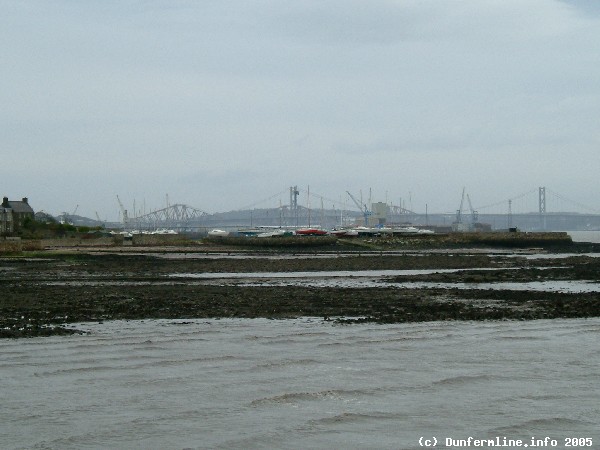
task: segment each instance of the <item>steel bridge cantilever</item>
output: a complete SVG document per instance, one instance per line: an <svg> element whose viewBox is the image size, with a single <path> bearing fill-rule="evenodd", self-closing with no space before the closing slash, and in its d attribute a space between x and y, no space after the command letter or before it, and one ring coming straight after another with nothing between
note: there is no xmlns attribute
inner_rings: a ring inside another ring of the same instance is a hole
<svg viewBox="0 0 600 450"><path fill-rule="evenodd" d="M174 204L162 209L134 218L133 221L141 228L162 228L183 229L190 228L192 221L208 216L209 214L203 211L184 204Z"/></svg>

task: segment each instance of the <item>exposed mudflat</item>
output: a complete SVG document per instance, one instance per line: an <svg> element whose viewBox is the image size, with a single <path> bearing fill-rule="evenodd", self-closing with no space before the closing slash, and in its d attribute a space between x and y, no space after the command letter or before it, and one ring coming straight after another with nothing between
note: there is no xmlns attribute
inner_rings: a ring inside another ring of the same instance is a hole
<svg viewBox="0 0 600 450"><path fill-rule="evenodd" d="M78 332L64 324L115 319L258 317L279 319L311 316L342 323L366 321L385 323L448 320L525 320L545 318L591 317L600 315L600 292L561 292L479 288L480 284L508 282L523 283L535 281L553 282L575 280L600 283L600 258L582 255L569 256L546 254L540 259L526 253L467 251L396 253L376 252L370 253L242 254L169 253L164 249L160 252L141 254L88 252L82 251L67 253L43 252L27 257L0 258L0 337L43 336ZM265 281L278 272L304 272L386 270L459 269L454 272L412 274L383 278L378 288L308 286L298 282L294 285L243 285L239 280L194 278L193 274L214 273L259 274ZM400 288L392 284L406 281L443 283L444 287Z"/></svg>

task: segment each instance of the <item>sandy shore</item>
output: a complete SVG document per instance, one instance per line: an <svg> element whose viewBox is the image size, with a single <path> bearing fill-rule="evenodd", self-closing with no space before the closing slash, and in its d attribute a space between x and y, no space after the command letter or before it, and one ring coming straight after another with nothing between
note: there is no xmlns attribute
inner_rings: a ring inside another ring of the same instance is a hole
<svg viewBox="0 0 600 450"><path fill-rule="evenodd" d="M281 319L309 316L339 323L370 321L384 323L447 320L527 320L543 318L592 317L600 315L600 293L541 292L478 288L479 283L572 280L600 281L600 259L582 255L566 257L558 255L531 260L527 252L453 250L444 252L389 253L385 252L278 254L192 252L188 250L154 249L122 251L76 250L68 252L42 252L27 256L0 258L0 337L44 336L77 332L64 324L119 319L257 317ZM413 288L382 287L362 288L287 286L244 286L225 280L206 282L185 274L173 279L172 274L320 271L390 270L391 269L462 269L453 273L416 274L393 278L387 281L432 281L443 283L445 287ZM470 283L470 289L452 287L456 283ZM495 269L491 271L471 270L483 268Z"/></svg>

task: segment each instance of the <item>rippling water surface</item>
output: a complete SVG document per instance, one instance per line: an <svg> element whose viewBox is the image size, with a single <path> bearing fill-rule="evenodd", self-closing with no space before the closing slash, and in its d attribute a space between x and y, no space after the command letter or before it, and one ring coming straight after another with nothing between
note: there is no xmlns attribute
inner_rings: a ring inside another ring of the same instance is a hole
<svg viewBox="0 0 600 450"><path fill-rule="evenodd" d="M461 322L341 326L314 319L280 321L241 319L237 320L137 321L77 325L92 332L84 336L5 340L0 343L0 440L3 449L90 449L119 448L148 449L221 448L418 448L418 437L455 438L504 436L512 439L550 436L563 444L565 436L593 437L595 449L600 443L598 433L600 418L600 319L586 319L519 322Z"/></svg>

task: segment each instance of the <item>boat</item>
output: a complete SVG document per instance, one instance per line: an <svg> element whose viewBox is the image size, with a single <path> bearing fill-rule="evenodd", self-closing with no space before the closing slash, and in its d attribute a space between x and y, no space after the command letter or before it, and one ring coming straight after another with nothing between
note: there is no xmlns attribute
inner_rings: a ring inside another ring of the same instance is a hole
<svg viewBox="0 0 600 450"><path fill-rule="evenodd" d="M278 237L287 236L291 236L292 234L291 232L283 229L275 229L277 230L268 231L257 234L256 237L261 238Z"/></svg>
<svg viewBox="0 0 600 450"><path fill-rule="evenodd" d="M335 229L329 232L331 233L329 234L339 237L351 237L358 236L358 231L354 229Z"/></svg>
<svg viewBox="0 0 600 450"><path fill-rule="evenodd" d="M301 229L297 229L295 232L296 235L307 236L323 236L328 234L328 232L317 228L303 228Z"/></svg>
<svg viewBox="0 0 600 450"><path fill-rule="evenodd" d="M219 229L214 229L208 232L208 236L213 237L224 237L229 235L229 232Z"/></svg>
<svg viewBox="0 0 600 450"><path fill-rule="evenodd" d="M419 229L413 226L405 226L407 227L403 227L395 228L394 231L395 233L414 234L419 233Z"/></svg>
<svg viewBox="0 0 600 450"><path fill-rule="evenodd" d="M371 236L379 236L383 234L390 234L394 231L390 228L386 227L371 227L359 226L351 230L357 234L352 235Z"/></svg>
<svg viewBox="0 0 600 450"><path fill-rule="evenodd" d="M157 229L157 230L151 233L151 234L164 235L173 235L178 234L175 230L169 229Z"/></svg>
<svg viewBox="0 0 600 450"><path fill-rule="evenodd" d="M252 237L264 232L264 230L256 228L246 228L244 229L238 229L237 234L237 235L247 237Z"/></svg>

